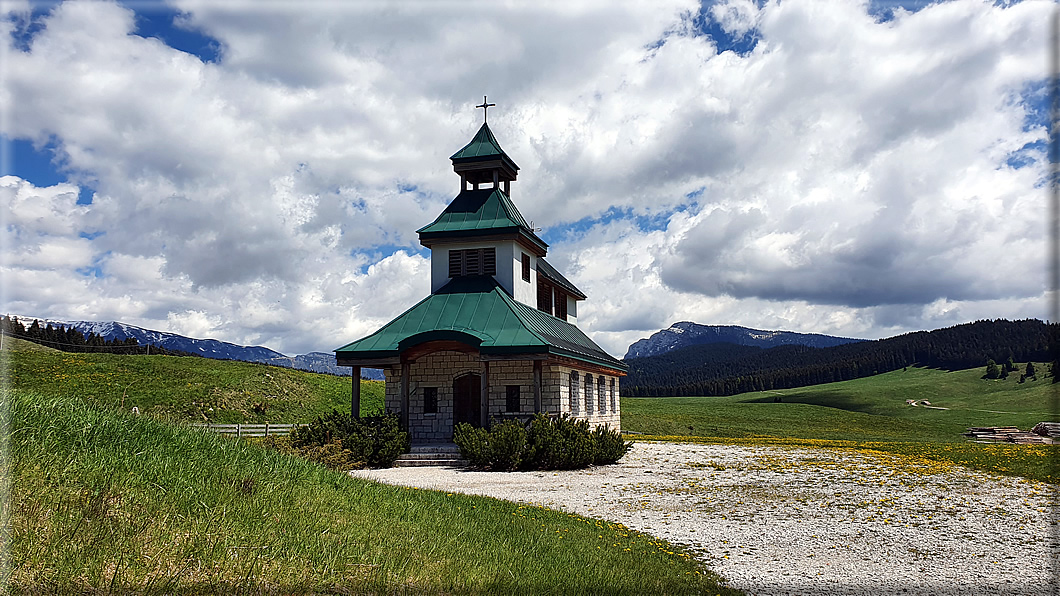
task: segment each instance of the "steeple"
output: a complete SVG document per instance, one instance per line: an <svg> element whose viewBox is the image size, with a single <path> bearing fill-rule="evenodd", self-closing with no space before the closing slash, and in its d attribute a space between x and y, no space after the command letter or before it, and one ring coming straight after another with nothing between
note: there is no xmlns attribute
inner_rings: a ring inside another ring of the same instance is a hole
<svg viewBox="0 0 1060 596"><path fill-rule="evenodd" d="M450 158L455 172L461 176L461 190L467 190L470 185L477 190L480 184L492 185L492 188L501 188L502 183L505 194L510 196L510 182L516 179L519 168L511 158L502 149L485 121L484 113L484 123L470 142ZM486 108L495 105L486 103L484 95L484 103L478 107Z"/></svg>

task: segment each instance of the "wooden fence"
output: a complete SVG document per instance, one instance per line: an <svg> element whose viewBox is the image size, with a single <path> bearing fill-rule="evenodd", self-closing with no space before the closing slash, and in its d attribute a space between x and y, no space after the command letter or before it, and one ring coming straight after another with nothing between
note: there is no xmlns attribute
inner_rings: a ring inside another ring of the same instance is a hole
<svg viewBox="0 0 1060 596"><path fill-rule="evenodd" d="M238 438L261 437L265 437L271 435L281 436L290 434L294 428L305 425L299 424L272 424L268 423L262 424L206 424L201 423L190 425L193 427L211 431L223 435L232 435Z"/></svg>

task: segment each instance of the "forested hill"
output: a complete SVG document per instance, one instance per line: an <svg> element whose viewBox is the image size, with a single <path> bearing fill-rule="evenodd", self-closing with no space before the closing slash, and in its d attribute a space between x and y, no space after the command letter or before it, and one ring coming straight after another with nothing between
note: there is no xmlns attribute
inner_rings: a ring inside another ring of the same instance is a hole
<svg viewBox="0 0 1060 596"><path fill-rule="evenodd" d="M621 392L624 396L682 396L731 395L744 392L798 387L858 378L914 365L956 370L984 366L989 358L999 362L1052 361L1049 351L1049 334L1056 334L1060 326L1030 319L1018 321L999 320L975 322L937 330L916 332L885 339L821 348L791 345L765 349L727 344L696 345L652 357L628 359L629 373L622 381Z"/></svg>

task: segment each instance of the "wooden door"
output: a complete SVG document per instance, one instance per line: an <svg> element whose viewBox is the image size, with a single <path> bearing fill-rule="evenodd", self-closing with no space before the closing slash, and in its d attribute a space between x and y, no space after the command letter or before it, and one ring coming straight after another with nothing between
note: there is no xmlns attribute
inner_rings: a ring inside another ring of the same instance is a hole
<svg viewBox="0 0 1060 596"><path fill-rule="evenodd" d="M468 374L454 379L454 425L461 422L466 422L476 427L481 426L480 415L481 377L477 374Z"/></svg>

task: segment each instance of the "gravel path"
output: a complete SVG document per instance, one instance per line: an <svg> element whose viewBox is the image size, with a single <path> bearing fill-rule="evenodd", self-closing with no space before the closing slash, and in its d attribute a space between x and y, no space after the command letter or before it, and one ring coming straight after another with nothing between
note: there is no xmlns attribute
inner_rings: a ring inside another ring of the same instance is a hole
<svg viewBox="0 0 1060 596"><path fill-rule="evenodd" d="M481 495L534 504L616 522L687 547L733 586L755 595L819 594L1060 594L1050 563L1060 560L1060 546L1050 532L1050 485L1020 479L991 476L956 467L945 470L914 469L895 458L841 450L742 446L638 443L619 464L580 471L505 473L463 471L445 468L401 468L351 472L356 476L394 484Z"/></svg>

